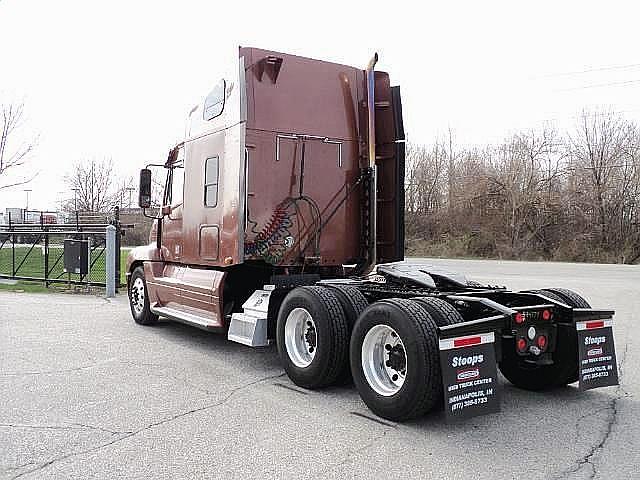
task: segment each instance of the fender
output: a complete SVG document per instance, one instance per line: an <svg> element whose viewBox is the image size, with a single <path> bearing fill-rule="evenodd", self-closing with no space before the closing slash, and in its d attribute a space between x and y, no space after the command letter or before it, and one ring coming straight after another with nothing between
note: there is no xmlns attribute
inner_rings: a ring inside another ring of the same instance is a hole
<svg viewBox="0 0 640 480"><path fill-rule="evenodd" d="M152 261L153 262L158 262L163 260L159 250L154 243L136 247L129 251L126 261L126 280L128 286L132 270L132 265L139 263Z"/></svg>

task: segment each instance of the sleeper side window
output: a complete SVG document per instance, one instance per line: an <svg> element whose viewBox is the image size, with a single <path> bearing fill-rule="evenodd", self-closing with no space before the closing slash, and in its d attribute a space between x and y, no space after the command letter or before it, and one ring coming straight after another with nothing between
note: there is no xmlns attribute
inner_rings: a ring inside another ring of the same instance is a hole
<svg viewBox="0 0 640 480"><path fill-rule="evenodd" d="M206 158L205 165L204 199L204 203L206 207L217 207L219 172L219 156Z"/></svg>
<svg viewBox="0 0 640 480"><path fill-rule="evenodd" d="M204 103L203 114L203 120L208 121L218 116L222 113L224 107L226 86L224 80L220 80L207 96Z"/></svg>

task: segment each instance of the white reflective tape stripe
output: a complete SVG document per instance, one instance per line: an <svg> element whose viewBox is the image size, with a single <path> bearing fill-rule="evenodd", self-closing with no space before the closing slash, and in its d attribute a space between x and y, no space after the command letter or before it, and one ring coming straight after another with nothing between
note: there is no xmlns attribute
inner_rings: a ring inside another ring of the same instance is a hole
<svg viewBox="0 0 640 480"><path fill-rule="evenodd" d="M584 321L576 322L576 328L578 331L599 328L612 327L613 325L613 321L612 319L608 319L606 320L596 320ZM598 323L600 322L604 322L602 326L594 327L587 328L587 324L591 324Z"/></svg>
<svg viewBox="0 0 640 480"><path fill-rule="evenodd" d="M439 340L439 346L440 350L448 350L456 348L462 348L489 343L493 343L495 341L495 337L494 332L485 333L476 335L471 335ZM468 339L472 339L480 337L480 342L468 345L455 345L456 341L460 342L461 341L463 342Z"/></svg>

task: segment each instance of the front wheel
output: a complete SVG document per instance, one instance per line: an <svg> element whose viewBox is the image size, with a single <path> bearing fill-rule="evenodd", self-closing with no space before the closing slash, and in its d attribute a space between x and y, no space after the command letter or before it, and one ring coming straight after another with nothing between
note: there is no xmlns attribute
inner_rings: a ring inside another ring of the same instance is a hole
<svg viewBox="0 0 640 480"><path fill-rule="evenodd" d="M151 312L146 281L144 275L144 271L143 267L139 266L132 273L129 285L129 300L131 312L135 322L141 325L151 325L157 323L158 316Z"/></svg>
<svg viewBox="0 0 640 480"><path fill-rule="evenodd" d="M395 421L405 420L421 416L439 404L442 393L437 331L436 325L429 313L418 304L410 300L396 299L386 299L371 304L360 316L354 327L350 345L350 360L354 383L364 403L378 416Z"/></svg>

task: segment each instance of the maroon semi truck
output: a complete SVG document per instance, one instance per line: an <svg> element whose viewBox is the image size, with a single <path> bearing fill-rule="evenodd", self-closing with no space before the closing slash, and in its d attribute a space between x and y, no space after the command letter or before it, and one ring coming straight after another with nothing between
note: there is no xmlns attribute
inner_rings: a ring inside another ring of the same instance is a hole
<svg viewBox="0 0 640 480"><path fill-rule="evenodd" d="M275 341L287 375L298 386L313 389L352 379L364 402L378 415L399 421L418 416L444 403L448 413L493 411L496 407L496 364L510 382L525 389L540 390L576 382L581 374L580 332L609 330L613 311L592 309L584 299L572 291L555 288L517 292L469 281L464 276L416 263L404 262L404 179L405 151L400 88L391 85L388 73L374 70L377 56L363 69L253 48L241 48L228 71L189 114L184 141L170 151L167 162L141 170L139 206L151 208L151 167L166 168L166 182L148 245L131 250L127 264L127 281L132 315L138 324L153 325L160 316L228 335L229 340L258 348ZM579 379L589 389L587 377Z"/></svg>

